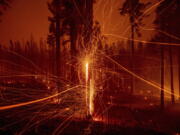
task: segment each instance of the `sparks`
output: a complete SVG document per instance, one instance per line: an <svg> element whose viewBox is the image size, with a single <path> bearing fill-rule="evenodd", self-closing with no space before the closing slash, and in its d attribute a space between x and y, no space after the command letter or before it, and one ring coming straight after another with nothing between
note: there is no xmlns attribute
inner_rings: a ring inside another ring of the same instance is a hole
<svg viewBox="0 0 180 135"><path fill-rule="evenodd" d="M90 81L90 85L89 98L89 110L91 117L93 115L94 107L93 101L94 99L94 83L92 79Z"/></svg>

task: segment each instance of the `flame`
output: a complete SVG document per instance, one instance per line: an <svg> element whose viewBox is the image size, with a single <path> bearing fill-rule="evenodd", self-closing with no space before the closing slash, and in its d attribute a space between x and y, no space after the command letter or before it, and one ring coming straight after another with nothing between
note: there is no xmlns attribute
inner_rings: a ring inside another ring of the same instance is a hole
<svg viewBox="0 0 180 135"><path fill-rule="evenodd" d="M93 103L94 99L94 82L91 75L90 74L90 70L89 65L90 65L88 60L86 58L85 65L85 80L86 88L85 93L86 103L87 115L91 115L92 117L94 110L94 101Z"/></svg>
<svg viewBox="0 0 180 135"><path fill-rule="evenodd" d="M89 90L88 86L89 74L89 64L87 61L85 64L85 70L86 84L86 93L85 91L86 96L85 94L86 99L86 103L87 115L89 115L89 110L88 107L89 109L88 105L89 107L88 99L88 88Z"/></svg>
<svg viewBox="0 0 180 135"><path fill-rule="evenodd" d="M86 83L88 83L89 77L89 63L87 62L86 61L85 68L86 72L85 70L86 76Z"/></svg>
<svg viewBox="0 0 180 135"><path fill-rule="evenodd" d="M89 109L90 115L92 115L94 111L94 101L93 103L94 97L94 84L92 78L90 81L90 85L89 98Z"/></svg>

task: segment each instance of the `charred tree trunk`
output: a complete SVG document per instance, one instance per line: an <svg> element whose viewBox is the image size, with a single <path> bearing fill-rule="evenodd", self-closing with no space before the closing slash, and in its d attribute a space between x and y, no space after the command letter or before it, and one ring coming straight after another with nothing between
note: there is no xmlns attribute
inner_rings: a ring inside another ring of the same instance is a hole
<svg viewBox="0 0 180 135"><path fill-rule="evenodd" d="M75 67L76 63L76 59L77 53L76 47L77 37L78 32L77 34L77 28L75 22L71 22L70 26L71 28L70 33L71 47L70 45L71 53L71 59L72 63L71 70L71 81L72 83L76 83L78 82L78 78L76 68L75 70L76 66Z"/></svg>
<svg viewBox="0 0 180 135"><path fill-rule="evenodd" d="M134 23L132 23L131 26L131 69L134 74ZM132 79L131 82L131 92L133 95L134 91L134 77L132 74L131 79ZM134 22L134 18L132 15L131 20L131 22Z"/></svg>
<svg viewBox="0 0 180 135"><path fill-rule="evenodd" d="M179 101L180 99L180 54L179 52L178 61L178 65L179 77Z"/></svg>
<svg viewBox="0 0 180 135"><path fill-rule="evenodd" d="M60 80L61 72L60 59L61 55L60 57L60 21L59 17L56 17L56 23L55 21L56 25L56 31L55 35L56 41L56 69L57 83L57 91L59 94L60 90L60 85L61 87ZM59 97L57 97L58 104L60 102Z"/></svg>
<svg viewBox="0 0 180 135"><path fill-rule="evenodd" d="M161 101L160 106L161 104L161 109L164 109L164 48L165 47L161 46L161 87L160 100Z"/></svg>
<svg viewBox="0 0 180 135"><path fill-rule="evenodd" d="M85 27L84 32L85 36L84 34L84 39L85 47L87 47L87 48L91 46L89 46L91 37L93 22L93 0L85 0L85 4L84 4L85 6L84 8L85 12L84 10L85 14L84 12L85 19L86 18L84 23Z"/></svg>
<svg viewBox="0 0 180 135"><path fill-rule="evenodd" d="M171 85L171 101L173 105L175 103L174 90L174 81L173 68L173 63L172 50L171 46L169 46L169 53L170 67L170 77L171 83L170 81Z"/></svg>
<svg viewBox="0 0 180 135"><path fill-rule="evenodd" d="M60 67L60 22L57 16L56 21L56 36L55 34L56 38L56 73L59 78L60 75L60 69L59 71Z"/></svg>

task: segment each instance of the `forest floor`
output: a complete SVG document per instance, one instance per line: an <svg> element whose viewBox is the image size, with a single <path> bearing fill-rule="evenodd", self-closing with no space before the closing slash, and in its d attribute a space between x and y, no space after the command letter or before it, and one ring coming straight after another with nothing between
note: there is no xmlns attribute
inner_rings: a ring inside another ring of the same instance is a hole
<svg viewBox="0 0 180 135"><path fill-rule="evenodd" d="M44 105L40 104L40 103L22 107L10 109L11 110L0 111L0 135L18 135L22 134L27 135L65 135L180 135L180 102L176 102L176 104L167 103L163 111L159 106L159 101L155 100L147 100L142 96L136 96L128 95L124 96L124 101L121 96L115 95L117 96L112 95L112 97L107 96L101 97L101 104L95 101L95 108L93 117L84 118L70 117L70 115L66 117L65 116L47 117L40 115L32 116L39 113L38 112L37 108ZM50 113L55 109L58 113L58 105L50 104L45 106L48 107L43 109L40 111ZM59 111L61 111L60 106Z"/></svg>

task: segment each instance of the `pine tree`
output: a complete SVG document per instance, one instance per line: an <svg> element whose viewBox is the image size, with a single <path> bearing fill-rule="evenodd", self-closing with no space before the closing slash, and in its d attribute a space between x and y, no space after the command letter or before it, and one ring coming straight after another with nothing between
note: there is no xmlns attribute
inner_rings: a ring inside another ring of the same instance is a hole
<svg viewBox="0 0 180 135"><path fill-rule="evenodd" d="M129 16L129 20L131 27L131 69L133 73L134 71L134 60L133 62L134 54L134 40L135 34L138 34L136 35L141 36L141 33L139 31L139 26L143 25L142 20L145 16L144 14L143 16L143 12L145 9L150 3L145 3L147 4L142 3L138 0L126 0L123 4L122 8L118 9L120 10L120 14L123 15L127 15ZM134 77L132 76L131 89L132 94L134 91Z"/></svg>
<svg viewBox="0 0 180 135"><path fill-rule="evenodd" d="M156 11L157 16L156 17L155 23L157 28L159 31L163 31L165 33L171 33L169 34L174 36L164 36L164 35L160 33L156 33L159 34L159 35L164 38L161 38L161 42L167 42L171 43L172 41L178 43L179 43L179 40L175 39L180 35L179 29L180 31L180 25L179 27L180 19L178 18L177 17L180 11L180 1L178 0L164 0L158 7ZM169 55L170 71L170 76L171 94L171 102L174 103L175 103L174 89L174 85L173 62L173 57L174 59L172 52L174 52L174 49L172 49L177 47L172 47L170 44L168 47L169 51Z"/></svg>

